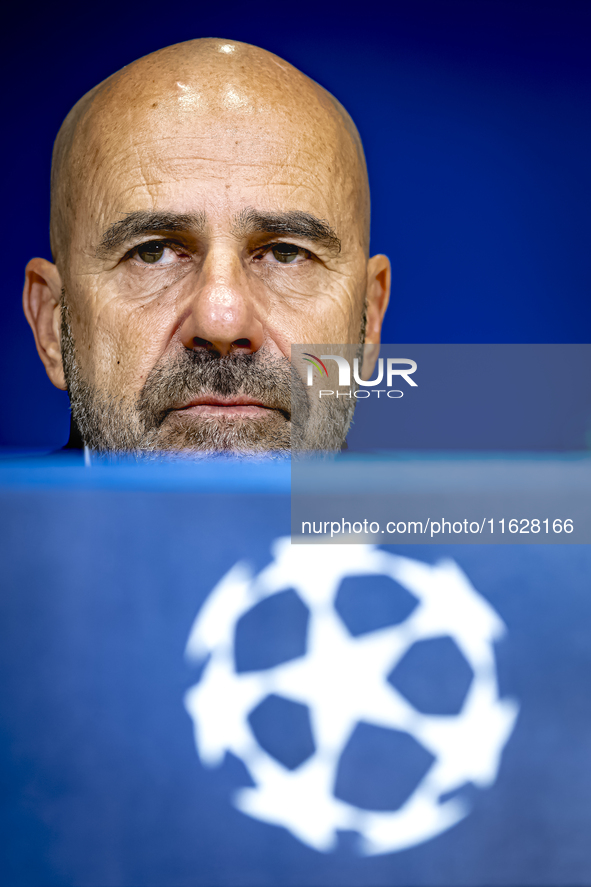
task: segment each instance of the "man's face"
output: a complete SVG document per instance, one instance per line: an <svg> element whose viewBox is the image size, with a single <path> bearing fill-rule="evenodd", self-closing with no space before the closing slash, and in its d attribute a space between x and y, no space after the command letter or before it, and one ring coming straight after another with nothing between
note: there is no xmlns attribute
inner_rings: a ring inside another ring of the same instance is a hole
<svg viewBox="0 0 591 887"><path fill-rule="evenodd" d="M287 450L291 443L292 393L300 404L301 444L338 449L347 431L352 408L337 401L336 414L321 416L315 403L308 403L300 368L292 378L291 343L359 343L369 279L362 218L351 141L339 136L329 113L321 126L318 106L309 111L288 95L283 108L275 92L270 96L238 80L201 87L179 80L133 98L133 84L123 89L119 102L127 109L117 120L99 112L85 126L85 153L78 166L67 259L60 268L64 295L61 345L72 410L87 443L99 449Z"/></svg>

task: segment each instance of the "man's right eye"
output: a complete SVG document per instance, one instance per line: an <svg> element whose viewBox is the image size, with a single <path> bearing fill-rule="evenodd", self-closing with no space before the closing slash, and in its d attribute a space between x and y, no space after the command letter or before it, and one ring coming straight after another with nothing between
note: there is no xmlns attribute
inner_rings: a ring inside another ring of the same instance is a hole
<svg viewBox="0 0 591 887"><path fill-rule="evenodd" d="M163 243L155 242L148 242L137 247L135 251L137 256L145 263L152 264L159 262L164 254L165 246Z"/></svg>

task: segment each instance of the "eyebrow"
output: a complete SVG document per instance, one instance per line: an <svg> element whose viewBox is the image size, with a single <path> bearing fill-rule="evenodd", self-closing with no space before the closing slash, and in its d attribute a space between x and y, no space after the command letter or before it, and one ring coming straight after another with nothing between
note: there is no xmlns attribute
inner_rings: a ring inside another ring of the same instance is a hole
<svg viewBox="0 0 591 887"><path fill-rule="evenodd" d="M235 217L234 224L234 233L240 236L257 233L285 236L295 235L325 247L333 254L338 254L341 249L341 242L332 227L325 221L320 219L309 213L301 211L290 211L282 213L268 212L261 212L251 208L244 210Z"/></svg>
<svg viewBox="0 0 591 887"><path fill-rule="evenodd" d="M206 226L205 213L186 214L162 212L136 211L129 213L122 219L109 226L104 233L96 252L97 257L106 257L133 239L147 235L189 231L197 233L203 233Z"/></svg>
<svg viewBox="0 0 591 887"><path fill-rule="evenodd" d="M298 236L325 247L335 255L341 252L341 243L334 230L327 222L303 211L290 211L282 213L262 212L249 207L234 217L233 232L237 237L255 233L283 236ZM106 229L96 250L97 257L103 258L107 257L135 238L151 235L178 232L189 232L203 234L207 226L206 214L201 212L188 214L165 212L134 211L126 214L124 218L115 222Z"/></svg>

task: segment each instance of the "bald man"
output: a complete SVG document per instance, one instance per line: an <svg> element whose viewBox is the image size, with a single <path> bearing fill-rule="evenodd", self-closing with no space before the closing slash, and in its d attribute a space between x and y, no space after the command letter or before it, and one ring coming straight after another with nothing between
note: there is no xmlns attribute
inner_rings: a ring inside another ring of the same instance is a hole
<svg viewBox="0 0 591 887"><path fill-rule="evenodd" d="M369 256L369 189L362 147L356 128L345 110L328 92L280 58L250 45L208 38L168 47L132 63L93 89L78 102L63 123L55 143L52 171L51 242L54 263L36 257L27 264L23 303L41 359L53 384L69 393L73 420L85 444L95 451L287 453L292 445L337 451L346 439L355 399L313 399L303 382L303 370L290 364L291 344L361 344L363 377L371 378L389 295L390 269L386 256Z"/></svg>

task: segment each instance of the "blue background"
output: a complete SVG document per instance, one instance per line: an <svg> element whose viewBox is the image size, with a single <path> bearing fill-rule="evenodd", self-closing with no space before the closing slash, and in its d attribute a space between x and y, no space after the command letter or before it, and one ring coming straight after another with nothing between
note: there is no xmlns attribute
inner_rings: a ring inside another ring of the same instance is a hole
<svg viewBox="0 0 591 887"><path fill-rule="evenodd" d="M1 293L4 335L0 371L5 382L0 420L0 446L57 447L66 441L68 430L68 401L48 382L20 307L24 265L33 255L50 256L48 235L50 158L53 139L66 112L85 91L133 59L172 43L200 36L220 36L258 44L282 56L335 93L357 121L366 149L373 195L372 251L389 253L393 263L393 293L383 341L412 342L590 342L591 318L589 245L591 230L590 4L582 2L421 2L378 4L366 1L349 10L337 4L115 4L50 4L34 11L25 3L4 23L3 118L9 124L1 146L6 256Z"/></svg>

